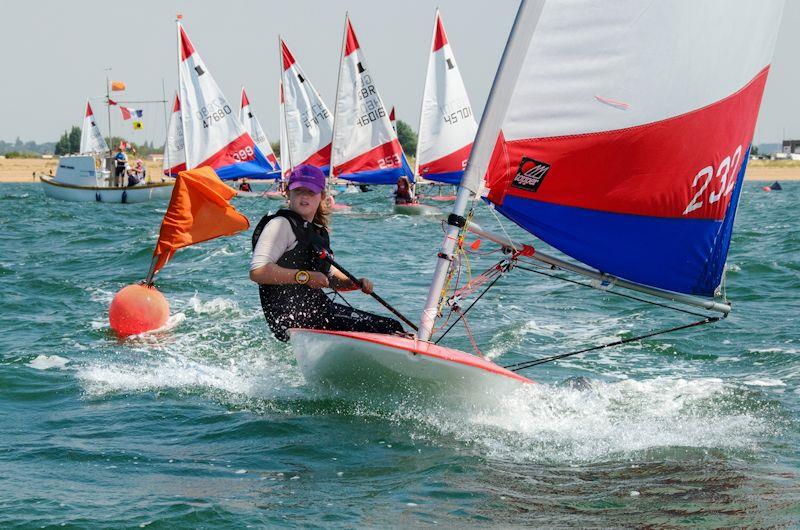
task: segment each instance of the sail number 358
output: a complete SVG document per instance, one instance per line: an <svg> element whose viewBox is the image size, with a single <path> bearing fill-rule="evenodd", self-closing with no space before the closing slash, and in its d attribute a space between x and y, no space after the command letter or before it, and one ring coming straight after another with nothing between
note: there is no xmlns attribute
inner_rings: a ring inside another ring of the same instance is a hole
<svg viewBox="0 0 800 530"><path fill-rule="evenodd" d="M700 184L699 188L683 212L686 215L704 206L706 200L709 204L713 204L731 193L736 183L736 172L742 156L742 146L738 145L733 154L723 159L716 169L711 165L705 167L698 172L692 181L691 188L695 188ZM712 179L716 181L712 187Z"/></svg>

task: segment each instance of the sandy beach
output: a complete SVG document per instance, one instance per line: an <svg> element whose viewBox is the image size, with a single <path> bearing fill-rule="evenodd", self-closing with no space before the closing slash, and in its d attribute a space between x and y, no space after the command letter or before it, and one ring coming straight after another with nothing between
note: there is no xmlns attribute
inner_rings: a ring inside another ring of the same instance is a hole
<svg viewBox="0 0 800 530"><path fill-rule="evenodd" d="M57 158L50 159L0 159L0 183L17 182L34 182L39 180L34 178L33 174L44 174L55 173L58 162ZM146 161L145 164L150 175L159 175L161 170L161 163Z"/></svg>
<svg viewBox="0 0 800 530"><path fill-rule="evenodd" d="M34 182L33 174L55 172L58 162L57 158L51 159L0 159L0 182ZM782 160L769 161L765 160L752 160L748 165L746 179L753 181L800 181L800 161ZM150 175L156 175L161 172L161 163L147 161L146 166Z"/></svg>

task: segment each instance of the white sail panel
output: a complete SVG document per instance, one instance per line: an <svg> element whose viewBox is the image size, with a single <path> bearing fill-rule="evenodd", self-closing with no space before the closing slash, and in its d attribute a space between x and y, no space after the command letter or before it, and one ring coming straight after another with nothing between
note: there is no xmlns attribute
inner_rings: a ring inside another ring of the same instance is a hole
<svg viewBox="0 0 800 530"><path fill-rule="evenodd" d="M178 21L179 87L187 166L191 168L207 165L213 168L222 179L234 179L244 177L263 178L274 169L261 152L256 148L253 140L245 130L199 54L189 39L182 25Z"/></svg>
<svg viewBox="0 0 800 530"><path fill-rule="evenodd" d="M250 135L256 145L266 157L273 167L280 169L277 165L277 159L273 151L270 143L258 119L252 111L249 100L244 87L242 87L241 104L239 114L239 120Z"/></svg>
<svg viewBox="0 0 800 530"><path fill-rule="evenodd" d="M428 179L456 184L460 182L477 130L477 125L457 63L446 34L440 13L437 9L435 20L431 54L429 60L420 118L417 160L418 174Z"/></svg>
<svg viewBox="0 0 800 530"><path fill-rule="evenodd" d="M379 184L394 184L401 175L413 178L404 161L404 156L396 134L389 121L389 117L348 17L346 21L343 54L341 60L335 114L335 127L332 151L333 175L361 182Z"/></svg>
<svg viewBox="0 0 800 530"><path fill-rule="evenodd" d="M578 261L615 276L653 288L706 297L713 296L721 280L742 181L783 7L783 1L711 0L700 3L581 0L568 2L523 2L495 81L462 186L476 190L486 167L487 198L501 214Z"/></svg>
<svg viewBox="0 0 800 530"><path fill-rule="evenodd" d="M284 161L284 168L290 169L289 165L294 166L305 164L317 166L326 171L330 164L330 153L333 130L333 116L319 94L294 58L285 42L280 39L282 70L282 79L284 91L284 115L288 144L287 157Z"/></svg>
<svg viewBox="0 0 800 530"><path fill-rule="evenodd" d="M108 151L109 149L96 123L92 109L87 99L86 110L82 126L80 145L80 154L94 154Z"/></svg>
<svg viewBox="0 0 800 530"><path fill-rule="evenodd" d="M184 136L182 122L180 100L177 91L174 98L173 108L168 123L163 162L163 171L166 176L177 176L178 172L186 170L184 146Z"/></svg>

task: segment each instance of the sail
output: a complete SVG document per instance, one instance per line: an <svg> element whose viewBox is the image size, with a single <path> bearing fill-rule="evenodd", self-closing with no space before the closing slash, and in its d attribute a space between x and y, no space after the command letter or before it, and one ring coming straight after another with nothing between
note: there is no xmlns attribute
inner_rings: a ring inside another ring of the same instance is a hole
<svg viewBox="0 0 800 530"><path fill-rule="evenodd" d="M96 123L89 101L87 100L85 116L83 122L80 143L80 154L86 154L102 153L109 150L109 149Z"/></svg>
<svg viewBox="0 0 800 530"><path fill-rule="evenodd" d="M280 167L267 137L258 119L253 113L250 104L249 100L244 87L242 87L241 104L239 114L239 120L250 135L256 145L266 157L269 162L275 170L272 175L274 179L280 177Z"/></svg>
<svg viewBox="0 0 800 530"><path fill-rule="evenodd" d="M316 90L295 59L285 42L280 38L282 69L282 79L284 90L284 115L288 144L287 155L283 162L286 169L303 164L313 165L320 168L327 173L330 165L330 154L333 129L333 116Z"/></svg>
<svg viewBox="0 0 800 530"><path fill-rule="evenodd" d="M256 178L272 178L271 172L275 170L233 113L230 105L187 35L180 22L178 21L179 87L184 135L186 164L188 168L211 166L221 179Z"/></svg>
<svg viewBox="0 0 800 530"><path fill-rule="evenodd" d="M179 172L186 170L184 146L184 140L182 122L180 100L178 93L176 92L174 100L173 109L168 122L167 132L167 136L165 144L163 164L163 171L165 175L176 177Z"/></svg>
<svg viewBox="0 0 800 530"><path fill-rule="evenodd" d="M477 125L460 72L446 34L440 13L437 9L435 19L431 53L429 59L420 118L417 159L418 174L427 179L456 185L460 182L477 130Z"/></svg>
<svg viewBox="0 0 800 530"><path fill-rule="evenodd" d="M341 58L335 115L335 127L332 151L333 176L357 182L376 184L395 184L400 176L406 176L413 181L413 175L404 159L403 150L391 125L388 116L348 17L346 18L343 54Z"/></svg>
<svg viewBox="0 0 800 530"><path fill-rule="evenodd" d="M486 198L507 218L572 257L599 270L644 285L670 291L711 297L720 283L751 143L783 8L783 1L711 0L700 3L583 0L574 2L523 2L497 74L462 186L475 192L485 171Z"/></svg>

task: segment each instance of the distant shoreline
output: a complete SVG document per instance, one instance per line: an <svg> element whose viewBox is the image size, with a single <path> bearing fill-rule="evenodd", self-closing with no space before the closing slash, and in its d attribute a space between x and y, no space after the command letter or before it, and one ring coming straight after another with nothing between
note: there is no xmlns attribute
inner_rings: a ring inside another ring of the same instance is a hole
<svg viewBox="0 0 800 530"><path fill-rule="evenodd" d="M0 183L30 183L39 181L33 179L33 173L40 174L54 173L58 163L58 159L0 159ZM800 161L784 160L769 161L765 160L751 160L748 165L746 180L763 182L768 181L800 181ZM160 175L161 163L147 161L145 164L150 175Z"/></svg>

